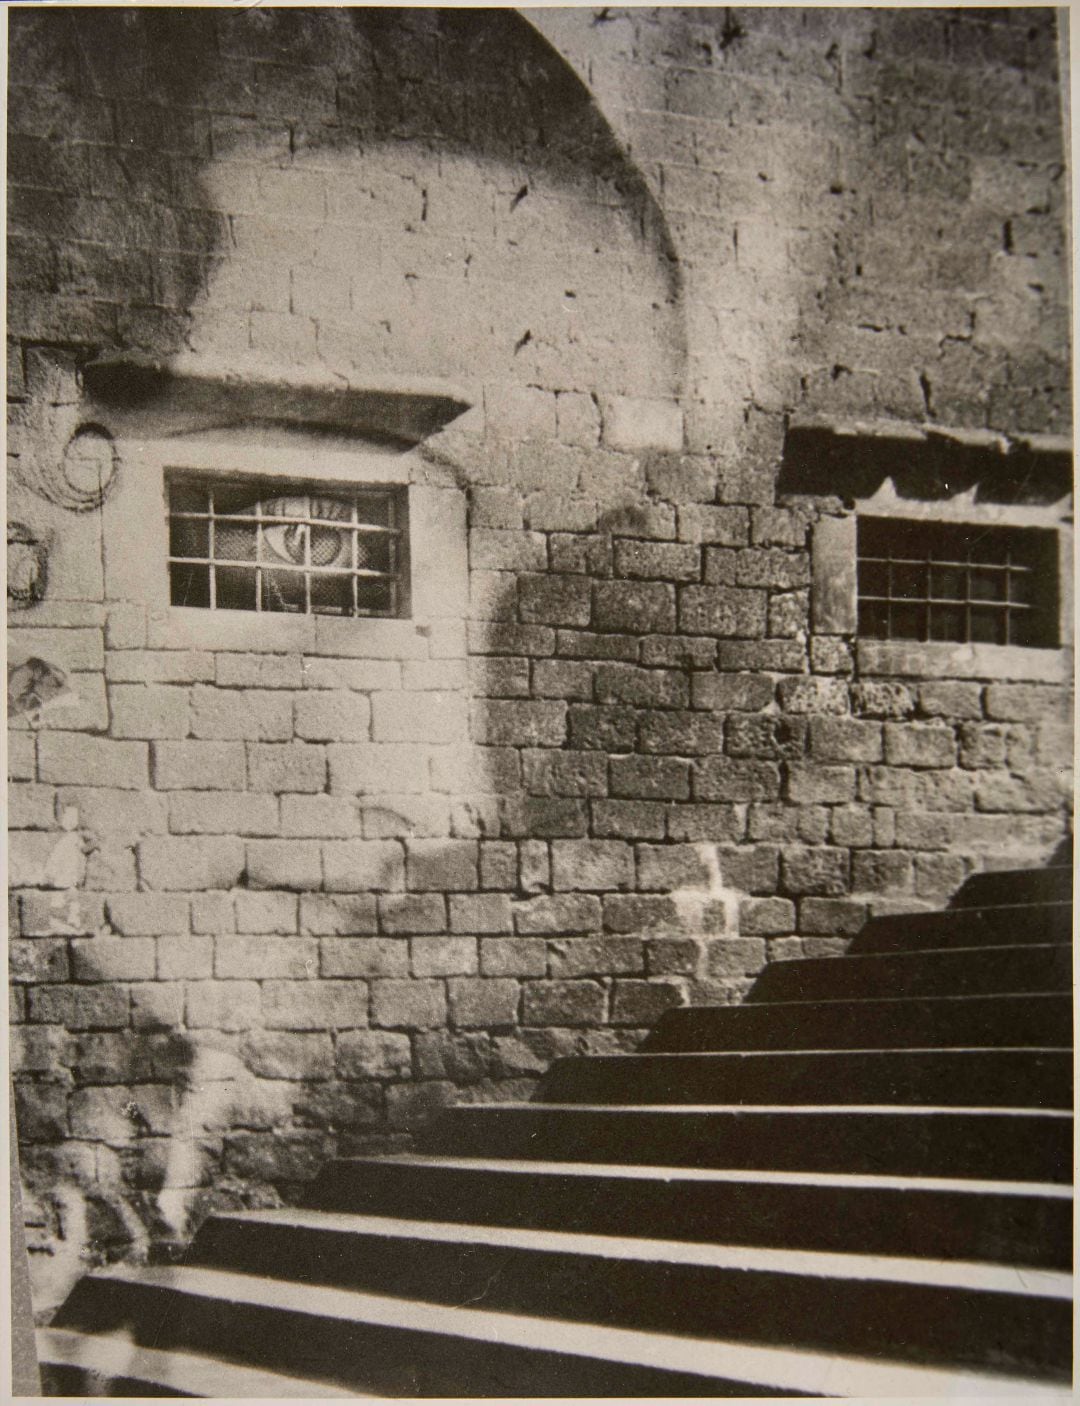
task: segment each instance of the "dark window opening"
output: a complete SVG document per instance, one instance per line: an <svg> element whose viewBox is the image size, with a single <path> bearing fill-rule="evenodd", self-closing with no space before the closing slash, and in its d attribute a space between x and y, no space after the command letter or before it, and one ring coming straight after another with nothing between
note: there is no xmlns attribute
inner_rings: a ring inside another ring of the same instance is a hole
<svg viewBox="0 0 1080 1406"><path fill-rule="evenodd" d="M407 612L407 530L405 494L399 489L367 488L346 491L272 480L234 482L178 476L168 478L168 503L170 596L172 605L210 609L346 616L399 617Z"/></svg>
<svg viewBox="0 0 1080 1406"><path fill-rule="evenodd" d="M861 637L894 641L979 643L1055 649L1059 643L1058 621L1059 603L1057 533L1046 529L937 522L915 519L859 517L857 525L858 585L858 631Z"/></svg>

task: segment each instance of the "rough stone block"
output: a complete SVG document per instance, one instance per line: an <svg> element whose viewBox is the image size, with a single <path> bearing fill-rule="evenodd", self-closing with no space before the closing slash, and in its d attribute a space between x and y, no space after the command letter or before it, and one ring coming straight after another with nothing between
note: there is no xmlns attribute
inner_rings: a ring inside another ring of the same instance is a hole
<svg viewBox="0 0 1080 1406"><path fill-rule="evenodd" d="M699 712L674 710L670 711L649 711L642 714L639 735L641 749L645 752L693 756L720 752L723 746L724 726L722 719Z"/></svg>
<svg viewBox="0 0 1080 1406"><path fill-rule="evenodd" d="M720 712L734 711L759 712L772 703L775 687L774 681L766 675L717 673L695 673L691 679L693 708L716 710Z"/></svg>
<svg viewBox="0 0 1080 1406"><path fill-rule="evenodd" d="M591 803L592 833L598 837L616 839L662 839L665 834L665 806L657 801L623 800L595 800Z"/></svg>
<svg viewBox="0 0 1080 1406"><path fill-rule="evenodd" d="M349 797L305 794L285 794L280 799L280 834L284 837L309 838L349 838L355 836L362 822L356 802Z"/></svg>
<svg viewBox="0 0 1080 1406"><path fill-rule="evenodd" d="M615 1025L648 1027L654 1024L666 1010L687 1004L686 993L681 984L673 980L616 980L613 984L611 1022Z"/></svg>
<svg viewBox="0 0 1080 1406"><path fill-rule="evenodd" d="M911 890L912 882L912 857L908 852L893 850L866 850L852 856L852 889L856 892L870 892L879 893Z"/></svg>
<svg viewBox="0 0 1080 1406"><path fill-rule="evenodd" d="M189 983L186 988L184 1011L185 1022L191 1028L208 1028L225 1031L244 1030L258 1025L261 1017L258 983L251 981L200 981Z"/></svg>
<svg viewBox="0 0 1080 1406"><path fill-rule="evenodd" d="M149 746L145 741L125 741L94 737L84 733L42 733L38 740L38 780L47 783L81 786L142 790L148 785Z"/></svg>
<svg viewBox="0 0 1080 1406"><path fill-rule="evenodd" d="M994 684L987 687L985 697L985 708L987 717L994 720L1025 722L1041 722L1049 718L1061 722L1069 715L1061 689L1019 684Z"/></svg>
<svg viewBox="0 0 1080 1406"><path fill-rule="evenodd" d="M835 844L852 847L867 847L876 843L878 832L871 809L865 805L836 805L831 811L830 824L831 839Z"/></svg>
<svg viewBox="0 0 1080 1406"><path fill-rule="evenodd" d="M343 1032L336 1041L336 1066L339 1074L349 1079L391 1079L408 1078L412 1071L412 1051L408 1035L378 1030Z"/></svg>
<svg viewBox="0 0 1080 1406"><path fill-rule="evenodd" d="M225 979L264 979L269 978L300 980L315 975L318 969L317 940L308 938L227 934L215 938L214 976Z"/></svg>
<svg viewBox="0 0 1080 1406"><path fill-rule="evenodd" d="M593 628L604 631L629 631L636 634L647 632L670 633L674 631L676 620L674 586L658 582L613 581L593 583Z"/></svg>
<svg viewBox="0 0 1080 1406"><path fill-rule="evenodd" d="M244 845L241 840L226 836L203 837L199 836L149 836L138 844L138 863L141 882L148 888L167 891L186 891L230 888L238 884L245 869Z"/></svg>
<svg viewBox="0 0 1080 1406"><path fill-rule="evenodd" d="M374 897L368 894L340 895L301 894L299 902L299 929L302 933L320 936L354 936L374 933L377 928L376 903Z"/></svg>
<svg viewBox="0 0 1080 1406"><path fill-rule="evenodd" d="M782 679L778 686L780 708L786 713L841 716L849 712L848 686L841 679L815 677Z"/></svg>
<svg viewBox="0 0 1080 1406"><path fill-rule="evenodd" d="M50 984L32 987L29 992L28 1018L31 1023L58 1024L73 1030L92 1028L103 1029L125 1027L129 1022L129 993L125 987L107 983L83 987Z"/></svg>
<svg viewBox="0 0 1080 1406"><path fill-rule="evenodd" d="M300 743L248 744L247 752L248 784L251 790L275 793L292 792L321 792L326 784L327 755L324 747Z"/></svg>
<svg viewBox="0 0 1080 1406"><path fill-rule="evenodd" d="M246 848L246 876L251 889L322 889L322 857L321 846L311 839L250 839ZM224 887L223 883L211 887Z"/></svg>
<svg viewBox="0 0 1080 1406"><path fill-rule="evenodd" d="M127 739L179 739L187 736L189 723L188 708L188 689L180 687L113 684L108 689L110 717L109 729L112 736Z"/></svg>
<svg viewBox="0 0 1080 1406"><path fill-rule="evenodd" d="M527 934L585 933L599 931L601 926L601 907L599 898L590 894L552 894L514 903L514 921L516 932Z"/></svg>
<svg viewBox="0 0 1080 1406"><path fill-rule="evenodd" d="M456 890L469 891L478 887L478 844L471 840L410 840L406 842L406 879L408 888L414 890Z"/></svg>
<svg viewBox="0 0 1080 1406"><path fill-rule="evenodd" d="M622 663L603 663L596 671L595 702L602 704L620 703L657 708L685 708L690 694L685 674L673 670L649 669Z"/></svg>
<svg viewBox="0 0 1080 1406"><path fill-rule="evenodd" d="M611 758L611 789L614 796L632 799L685 800L690 795L689 762L672 757L657 757L632 755Z"/></svg>
<svg viewBox="0 0 1080 1406"><path fill-rule="evenodd" d="M472 712L472 736L477 743L499 746L560 746L565 738L566 728L566 703L553 701L496 700L474 701Z"/></svg>
<svg viewBox="0 0 1080 1406"><path fill-rule="evenodd" d="M481 938L479 950L480 970L485 977L541 977L547 974L547 945L542 939L521 937Z"/></svg>
<svg viewBox="0 0 1080 1406"><path fill-rule="evenodd" d="M268 1029L307 1030L342 1029L365 1027L368 1023L368 989L366 983L355 979L345 980L310 979L305 981L289 980L269 980L262 983L262 1004L263 1022Z"/></svg>
<svg viewBox="0 0 1080 1406"><path fill-rule="evenodd" d="M744 936L765 936L786 935L795 931L795 905L789 900L780 898L744 899L739 907L739 931Z"/></svg>
<svg viewBox="0 0 1080 1406"><path fill-rule="evenodd" d="M408 980L382 979L373 981L371 991L371 1024L377 1027L399 1027L420 1029L444 1026L447 1020L446 994L443 981L414 979Z"/></svg>
<svg viewBox="0 0 1080 1406"><path fill-rule="evenodd" d="M215 681L219 687L298 689L306 683L301 657L296 654L271 655L238 653L218 653L215 659Z"/></svg>
<svg viewBox="0 0 1080 1406"><path fill-rule="evenodd" d="M915 711L915 695L912 689L906 685L881 681L864 681L854 684L851 690L852 710L860 716L878 717L892 719L906 719Z"/></svg>
<svg viewBox="0 0 1080 1406"><path fill-rule="evenodd" d="M132 981L152 979L155 974L154 940L148 937L118 938L101 935L92 938L71 940L72 975L76 981Z"/></svg>
<svg viewBox="0 0 1080 1406"><path fill-rule="evenodd" d="M515 572L542 571L547 565L546 537L541 533L535 532L497 530L474 527L469 532L470 565L472 569Z"/></svg>
<svg viewBox="0 0 1080 1406"><path fill-rule="evenodd" d="M192 894L191 903L192 932L212 934L235 931L235 918L233 898L230 893L212 893Z"/></svg>
<svg viewBox="0 0 1080 1406"><path fill-rule="evenodd" d="M152 750L153 781L156 788L163 790L213 790L240 791L244 789L246 777L244 746L239 742L189 741L159 741L154 743Z"/></svg>
<svg viewBox="0 0 1080 1406"><path fill-rule="evenodd" d="M718 506L694 504L680 507L678 515L678 534L680 541L695 544L705 544L732 547L745 546L749 539L749 514L747 508L739 506Z"/></svg>
<svg viewBox="0 0 1080 1406"><path fill-rule="evenodd" d="M292 733L292 702L289 696L278 691L246 689L241 693L208 685L196 685L191 692L191 731L195 737L212 740L227 740L234 739L267 742L288 740Z"/></svg>
<svg viewBox="0 0 1080 1406"><path fill-rule="evenodd" d="M343 840L326 842L321 846L323 865L323 884L328 892L361 893L402 889L405 882L404 854L401 843L395 840ZM311 883L308 887L319 886Z"/></svg>
<svg viewBox="0 0 1080 1406"><path fill-rule="evenodd" d="M290 1080L323 1079L331 1077L334 1071L334 1050L330 1035L322 1032L317 1033L272 1031L256 1031L248 1034L240 1044L241 1056L250 1072L261 1078Z"/></svg>
<svg viewBox="0 0 1080 1406"><path fill-rule="evenodd" d="M369 739L371 723L371 706L366 695L333 691L313 691L296 697L294 704L294 732L298 738L315 742L359 742Z"/></svg>
<svg viewBox="0 0 1080 1406"><path fill-rule="evenodd" d="M236 929L239 933L268 935L273 934L284 935L295 934L298 929L298 900L296 894L266 891L257 892L240 891L235 896Z"/></svg>
<svg viewBox="0 0 1080 1406"><path fill-rule="evenodd" d="M129 893L111 896L106 900L105 909L106 920L115 931L124 936L138 936L187 933L189 925L189 903L187 897L150 893Z"/></svg>
<svg viewBox="0 0 1080 1406"><path fill-rule="evenodd" d="M881 723L845 718L815 717L810 720L810 752L813 760L823 762L879 762L882 758L882 727Z"/></svg>
<svg viewBox="0 0 1080 1406"><path fill-rule="evenodd" d="M680 588L679 607L679 628L694 634L752 638L764 635L766 627L766 596L764 591L733 589L721 586L703 585L688 585Z"/></svg>
<svg viewBox="0 0 1080 1406"><path fill-rule="evenodd" d="M633 851L629 845L613 840L555 840L552 844L552 883L555 890L566 891L624 889L632 886L634 873Z"/></svg>
<svg viewBox="0 0 1080 1406"><path fill-rule="evenodd" d="M604 1022L605 992L601 983L591 980L524 982L523 987L523 1021L524 1025L551 1026L594 1026Z"/></svg>
<svg viewBox="0 0 1080 1406"><path fill-rule="evenodd" d="M520 995L519 982L508 978L489 977L475 980L455 978L448 982L450 1021L457 1028L494 1028L517 1025L518 1021L518 1007Z"/></svg>
<svg viewBox="0 0 1080 1406"><path fill-rule="evenodd" d="M320 943L319 974L324 977L406 977L409 973L409 954L407 941L397 937L350 937L341 938L323 938Z"/></svg>
<svg viewBox="0 0 1080 1406"><path fill-rule="evenodd" d="M379 919L381 930L389 934L437 933L446 931L447 922L445 897L440 894L381 894L378 900Z"/></svg>
<svg viewBox="0 0 1080 1406"><path fill-rule="evenodd" d="M884 730L885 760L890 765L913 767L950 767L956 764L957 755L956 738L952 728L941 724L924 724L916 723L902 724L886 723Z"/></svg>
<svg viewBox="0 0 1080 1406"><path fill-rule="evenodd" d="M587 976L634 975L644 972L644 954L641 940L638 936L618 937L609 935L599 938L575 938L555 939L549 943L551 977L559 979Z"/></svg>
<svg viewBox="0 0 1080 1406"><path fill-rule="evenodd" d="M184 936L160 937L156 939L156 976L159 981L210 978L213 974L213 938L208 935L189 934Z"/></svg>
<svg viewBox="0 0 1080 1406"><path fill-rule="evenodd" d="M279 832L278 805L275 797L264 794L190 791L173 791L169 799L169 828L173 834L274 835Z"/></svg>
<svg viewBox="0 0 1080 1406"><path fill-rule="evenodd" d="M784 887L795 895L843 896L848 890L848 854L846 850L824 848L805 848L793 846L782 852L781 863Z"/></svg>
<svg viewBox="0 0 1080 1406"><path fill-rule="evenodd" d="M789 763L787 770L788 774L787 791L789 800L798 804L831 803L844 803L855 799L856 777L855 768L851 766L819 765Z"/></svg>
<svg viewBox="0 0 1080 1406"><path fill-rule="evenodd" d="M475 937L440 936L414 936L409 941L413 974L419 977L432 977L472 975L478 971L478 956L477 941Z"/></svg>
<svg viewBox="0 0 1080 1406"><path fill-rule="evenodd" d="M638 888L643 891L658 891L664 893L679 889L708 890L714 873L706 847L686 844L660 845L642 844L637 846Z"/></svg>
<svg viewBox="0 0 1080 1406"><path fill-rule="evenodd" d="M728 758L712 757L694 762L693 777L694 794L697 799L738 803L776 800L780 793L780 771L774 763L763 761L732 760Z"/></svg>
<svg viewBox="0 0 1080 1406"><path fill-rule="evenodd" d="M429 758L425 749L407 743L375 743L331 746L326 749L329 763L331 792L352 795L356 794L411 793L427 792L430 784ZM320 778L318 786L293 787L289 789L323 790L323 782ZM321 749L310 748L311 753L321 753Z"/></svg>
<svg viewBox="0 0 1080 1406"><path fill-rule="evenodd" d="M372 696L372 737L375 742L449 744L460 742L466 735L466 703L463 695L443 692L402 693L377 693ZM393 789L409 789L400 785Z"/></svg>
<svg viewBox="0 0 1080 1406"><path fill-rule="evenodd" d="M550 625L587 626L591 620L590 586L588 580L578 575L523 575L518 578L519 607L522 621Z"/></svg>
<svg viewBox="0 0 1080 1406"><path fill-rule="evenodd" d="M701 572L700 552L695 543L652 542L632 540L619 540L614 545L614 569L617 576L625 578L682 582L699 581Z"/></svg>
<svg viewBox="0 0 1080 1406"><path fill-rule="evenodd" d="M69 979L68 945L65 939L36 939L32 940L12 939L9 943L9 973L11 981L22 982L61 982ZM98 979L85 962L80 962L80 976L84 979ZM76 947L85 946L85 940L77 940Z"/></svg>
<svg viewBox="0 0 1080 1406"><path fill-rule="evenodd" d="M486 893L480 894L456 893L449 896L450 932L472 934L504 933L512 931L512 913L509 895L505 893Z"/></svg>
<svg viewBox="0 0 1080 1406"><path fill-rule="evenodd" d="M756 976L765 965L767 954L766 941L760 937L723 937L709 941L706 950L706 969L709 977L722 979Z"/></svg>
<svg viewBox="0 0 1080 1406"><path fill-rule="evenodd" d="M682 451L684 434L682 410L676 401L626 396L609 396L601 399L602 435L604 444L611 449L632 453L652 449L670 452Z"/></svg>

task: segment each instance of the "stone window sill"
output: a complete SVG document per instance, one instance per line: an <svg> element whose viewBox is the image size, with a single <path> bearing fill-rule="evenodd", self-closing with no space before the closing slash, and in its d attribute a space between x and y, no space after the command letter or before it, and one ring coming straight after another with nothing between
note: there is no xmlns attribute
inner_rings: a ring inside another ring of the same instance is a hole
<svg viewBox="0 0 1080 1406"><path fill-rule="evenodd" d="M979 679L1064 683L1071 675L1071 651L1063 649L1034 649L986 644L914 643L895 641L858 640L856 648L856 661L860 675L920 678Z"/></svg>

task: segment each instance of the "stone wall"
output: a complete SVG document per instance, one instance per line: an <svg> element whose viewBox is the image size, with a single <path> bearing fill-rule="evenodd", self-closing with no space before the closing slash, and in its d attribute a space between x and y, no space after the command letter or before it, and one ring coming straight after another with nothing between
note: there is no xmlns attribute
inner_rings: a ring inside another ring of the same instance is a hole
<svg viewBox="0 0 1080 1406"><path fill-rule="evenodd" d="M495 11L13 11L10 48L9 499L18 568L11 659L39 658L64 680L23 676L9 745L14 1069L39 1303L53 1303L89 1256L147 1253L153 1241L183 1239L205 1208L292 1198L335 1152L403 1142L429 1109L452 1097L519 1097L560 1053L630 1049L668 1005L740 999L767 961L838 952L870 912L941 905L974 867L1045 859L1066 832L1067 664L869 673L850 630L810 630L814 524L847 512L844 490L789 492L781 475L792 425L805 416L942 426L983 453L1069 430L1063 187L1053 11L591 10ZM467 604L439 585L430 613L395 622L274 620L284 631L251 647L249 623L154 603L161 495L119 421L100 492L83 491L65 446L88 415L83 367L117 352L247 376L444 377L464 385L474 407L408 457L410 492L443 495L444 549L414 566L425 580L456 551L455 502L468 508Z"/></svg>

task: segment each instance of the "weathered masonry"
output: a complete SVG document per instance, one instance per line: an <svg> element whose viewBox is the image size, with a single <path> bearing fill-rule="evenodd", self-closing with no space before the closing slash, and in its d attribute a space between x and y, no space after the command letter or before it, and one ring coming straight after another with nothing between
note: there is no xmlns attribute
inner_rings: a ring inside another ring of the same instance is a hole
<svg viewBox="0 0 1080 1406"><path fill-rule="evenodd" d="M45 1316L87 1264L186 1239L208 1210L293 1201L335 1154L401 1146L434 1105L524 1095L557 1055L629 1051L668 1007L738 1002L768 963L840 953L868 916L941 907L976 870L1043 863L1068 835L1071 467L1063 155L1054 10L698 10L66 9L10 8L8 365L12 1039L23 1178L37 1305Z"/></svg>

